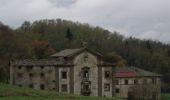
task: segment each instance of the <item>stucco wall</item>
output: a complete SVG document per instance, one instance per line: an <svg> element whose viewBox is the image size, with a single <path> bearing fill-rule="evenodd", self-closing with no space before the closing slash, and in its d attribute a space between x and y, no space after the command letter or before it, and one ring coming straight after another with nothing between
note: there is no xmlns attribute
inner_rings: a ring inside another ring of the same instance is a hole
<svg viewBox="0 0 170 100"><path fill-rule="evenodd" d="M134 84L134 80L138 80L138 84L151 84L157 88L158 88L158 91L154 91L156 92L160 93L159 94L158 93L159 99L161 94L160 91L161 81L159 77L156 78L156 84L152 84L152 79L154 77L142 77L138 78L117 78L115 79L119 81L119 84L117 85L115 85L115 89L121 89L119 90L120 92L119 93L115 93L116 96L119 97L124 98L128 98L128 92L130 88L131 87L136 86ZM129 85L125 85L125 80L128 80L129 83L127 84ZM147 83L144 83L144 80L147 80Z"/></svg>
<svg viewBox="0 0 170 100"><path fill-rule="evenodd" d="M67 92L65 93L70 93L70 86L69 81L70 83L70 76L69 78L70 72L70 68L68 67L63 68L65 67L59 67L59 92L61 92L61 87L62 89L61 85L64 84L68 85L67 86ZM62 79L61 74L62 70L63 71L67 72L67 78L66 79Z"/></svg>
<svg viewBox="0 0 170 100"><path fill-rule="evenodd" d="M112 97L113 94L112 93L113 89L112 91L112 84L113 86L112 79L112 67L102 67L102 74L101 72L102 76L102 96L111 97ZM105 88L104 84L110 84L110 88L109 91L105 91L105 89L103 88ZM106 78L105 77L105 72L108 71L110 72L110 77Z"/></svg>
<svg viewBox="0 0 170 100"><path fill-rule="evenodd" d="M21 66L21 69L19 69L19 66L15 66L14 68L13 66L13 84L18 85L18 86L21 85L24 87L29 87L30 84L32 84L35 89L40 89L40 84L44 84L44 88L50 90L56 89L55 88L55 75L54 66L44 66L43 70L40 66L33 66L32 68L28 68L31 66ZM45 76L41 76L41 73L45 74L43 75ZM21 74L21 76L18 76L18 74ZM32 74L31 78L30 75L30 74Z"/></svg>
<svg viewBox="0 0 170 100"><path fill-rule="evenodd" d="M89 67L90 68L89 73L89 81L91 81L91 96L98 96L98 70L97 61L97 57L92 54L87 52L84 52L75 57L74 62L75 66L74 67L74 93L76 94L80 94L81 90L82 75L81 74L82 68L87 67ZM88 55L88 59L85 60L84 57L84 55Z"/></svg>

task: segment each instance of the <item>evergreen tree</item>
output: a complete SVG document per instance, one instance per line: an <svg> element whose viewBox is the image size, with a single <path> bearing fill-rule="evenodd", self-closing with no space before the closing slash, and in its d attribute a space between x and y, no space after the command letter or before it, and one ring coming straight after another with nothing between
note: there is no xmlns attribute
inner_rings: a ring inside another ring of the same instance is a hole
<svg viewBox="0 0 170 100"><path fill-rule="evenodd" d="M70 29L71 28L68 28L66 33L66 37L70 42L73 38L73 34Z"/></svg>

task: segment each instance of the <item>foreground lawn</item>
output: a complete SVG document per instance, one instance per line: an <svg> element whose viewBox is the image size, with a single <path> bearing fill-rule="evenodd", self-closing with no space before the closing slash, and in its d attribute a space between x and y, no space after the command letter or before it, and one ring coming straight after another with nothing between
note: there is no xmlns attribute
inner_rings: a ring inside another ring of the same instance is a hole
<svg viewBox="0 0 170 100"><path fill-rule="evenodd" d="M114 98L115 99L111 98L93 97L88 97L75 95L60 93L53 92L51 91L47 91L37 90L26 88L21 88L19 87L6 84L0 83L0 100L120 100L122 99Z"/></svg>
<svg viewBox="0 0 170 100"><path fill-rule="evenodd" d="M170 100L170 94L162 94L162 99L160 100Z"/></svg>

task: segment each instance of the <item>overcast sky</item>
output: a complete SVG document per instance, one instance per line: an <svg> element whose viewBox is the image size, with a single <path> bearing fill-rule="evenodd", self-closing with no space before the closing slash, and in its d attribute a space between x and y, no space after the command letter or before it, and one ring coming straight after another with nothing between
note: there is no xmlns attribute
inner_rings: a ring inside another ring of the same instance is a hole
<svg viewBox="0 0 170 100"><path fill-rule="evenodd" d="M168 43L170 42L170 0L0 0L0 20L5 24L9 25L14 28L15 28L21 25L23 21L28 20L32 21L36 20L45 19L56 19L58 18L81 22L84 23L89 23L90 25L102 27L111 31L117 31L126 36L131 36L143 39L150 39L159 40Z"/></svg>

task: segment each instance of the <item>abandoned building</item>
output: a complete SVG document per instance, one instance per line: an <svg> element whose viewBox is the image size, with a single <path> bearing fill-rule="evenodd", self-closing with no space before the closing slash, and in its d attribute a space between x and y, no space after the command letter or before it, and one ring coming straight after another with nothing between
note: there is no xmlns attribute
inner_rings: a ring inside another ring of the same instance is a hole
<svg viewBox="0 0 170 100"><path fill-rule="evenodd" d="M20 87L28 87L36 89L43 89L52 90L58 92L62 92L82 95L89 96L104 96L108 97L119 96L123 98L127 98L129 91L130 86L137 85L135 84L140 84L146 80L149 81L154 82L154 84L159 84L160 79L160 75L145 71L140 69L140 70L136 68L132 68L133 70L128 69L123 67L119 69L120 68L114 68L117 67L113 64L110 64L103 61L103 57L100 53L96 52L93 51L86 48L79 48L77 49L68 49L64 50L52 55L50 59L33 60L16 60L11 62L10 67L10 83L16 85ZM159 89L158 92L156 90L156 93L161 93ZM144 72L146 73L140 73L140 71Z"/></svg>
<svg viewBox="0 0 170 100"><path fill-rule="evenodd" d="M159 74L154 73L135 67L115 67L115 73L114 71L113 76L115 79L115 96L120 97L125 99L135 96L138 98L143 97L141 98L145 97L146 100L156 100L160 99L161 93L161 75ZM132 100L131 98L130 100Z"/></svg>

